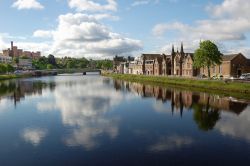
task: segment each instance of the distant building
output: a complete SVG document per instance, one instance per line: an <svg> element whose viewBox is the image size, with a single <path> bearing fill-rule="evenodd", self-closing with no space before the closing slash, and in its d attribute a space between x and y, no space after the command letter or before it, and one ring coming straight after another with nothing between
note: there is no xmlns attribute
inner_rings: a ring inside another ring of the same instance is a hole
<svg viewBox="0 0 250 166"><path fill-rule="evenodd" d="M15 47L12 41L11 43L11 48L9 48L5 50L3 50L3 54L4 56L17 57L25 56L29 58L36 59L40 58L41 56L41 52L39 51L35 52L29 51L23 51L22 49L18 49L18 48L16 45Z"/></svg>
<svg viewBox="0 0 250 166"><path fill-rule="evenodd" d="M19 59L18 68L25 69L27 70L32 69L32 60L30 59Z"/></svg>
<svg viewBox="0 0 250 166"><path fill-rule="evenodd" d="M8 56L3 56L3 54L0 54L0 63L11 63L12 62L12 58Z"/></svg>

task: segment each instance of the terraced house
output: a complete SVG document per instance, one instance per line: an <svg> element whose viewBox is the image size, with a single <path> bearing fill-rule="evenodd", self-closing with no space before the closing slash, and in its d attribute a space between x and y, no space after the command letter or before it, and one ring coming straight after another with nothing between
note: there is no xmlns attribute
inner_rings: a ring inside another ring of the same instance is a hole
<svg viewBox="0 0 250 166"><path fill-rule="evenodd" d="M114 69L116 68L117 73L138 74L162 76L167 76L171 75L174 76L191 77L195 77L201 74L207 76L208 74L207 68L202 68L198 69L194 67L194 53L185 53L183 45L181 42L180 52L178 49L176 52L173 45L172 48L171 55L159 54L143 54L138 58L134 61L124 62L124 58L120 58L121 60L119 64L116 62L116 66ZM250 73L250 59L247 59L243 54L239 53L240 54L222 55L222 61L221 65L212 66L210 70L211 76L223 76L223 78L235 77L239 77L243 73ZM117 56L113 59L117 60Z"/></svg>

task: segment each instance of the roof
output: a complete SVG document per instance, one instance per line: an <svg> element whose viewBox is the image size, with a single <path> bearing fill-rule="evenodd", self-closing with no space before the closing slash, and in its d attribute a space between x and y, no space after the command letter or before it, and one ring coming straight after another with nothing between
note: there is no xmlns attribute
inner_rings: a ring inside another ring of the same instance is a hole
<svg viewBox="0 0 250 166"><path fill-rule="evenodd" d="M223 55L222 57L222 61L231 61L232 60L239 55L241 54L230 54L228 55Z"/></svg>
<svg viewBox="0 0 250 166"><path fill-rule="evenodd" d="M159 57L162 55L160 54L142 54L142 57L146 59L147 60L154 60L154 59Z"/></svg>

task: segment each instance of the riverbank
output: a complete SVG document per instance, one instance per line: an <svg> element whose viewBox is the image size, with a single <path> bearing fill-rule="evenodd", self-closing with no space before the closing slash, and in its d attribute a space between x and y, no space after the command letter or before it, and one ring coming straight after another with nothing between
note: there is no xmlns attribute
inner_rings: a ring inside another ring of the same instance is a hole
<svg viewBox="0 0 250 166"><path fill-rule="evenodd" d="M151 84L155 84L159 85L176 87L184 89L188 89L197 90L205 92L209 92L216 93L238 97L242 97L245 98L250 99L250 83L228 82L216 80L202 80L186 78L173 77L153 76L138 75L120 74L102 74L105 76L111 77L115 79L125 80L127 81L144 83Z"/></svg>
<svg viewBox="0 0 250 166"><path fill-rule="evenodd" d="M0 75L0 81L3 80L13 79L20 78L32 77L32 75L30 74L17 74L19 75L13 74L10 74L6 75Z"/></svg>

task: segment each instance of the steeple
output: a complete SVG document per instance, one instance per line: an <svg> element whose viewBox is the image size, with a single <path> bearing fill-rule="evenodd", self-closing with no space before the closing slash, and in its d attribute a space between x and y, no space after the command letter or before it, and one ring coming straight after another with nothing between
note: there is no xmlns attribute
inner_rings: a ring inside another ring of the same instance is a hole
<svg viewBox="0 0 250 166"><path fill-rule="evenodd" d="M174 55L175 51L174 53L174 45L172 45L172 51L171 55Z"/></svg>
<svg viewBox="0 0 250 166"><path fill-rule="evenodd" d="M183 54L184 52L183 46L183 42L181 42L181 52L179 53Z"/></svg>

